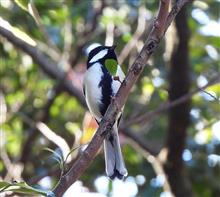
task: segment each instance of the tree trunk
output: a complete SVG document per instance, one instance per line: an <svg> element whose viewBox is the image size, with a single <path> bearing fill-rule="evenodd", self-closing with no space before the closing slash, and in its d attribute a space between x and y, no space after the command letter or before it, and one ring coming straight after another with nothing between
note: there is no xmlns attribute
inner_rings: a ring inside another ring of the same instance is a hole
<svg viewBox="0 0 220 197"><path fill-rule="evenodd" d="M168 152L167 159L164 165L164 169L171 187L171 189L174 195L180 197L188 197L192 196L191 191L189 185L186 180L184 170L184 166L182 158L182 155L185 145L186 136L187 132L187 128L189 124L190 108L190 101L186 101L186 102L182 104L170 109L169 114L169 118L168 133L167 138L166 145ZM188 93L190 87L189 56L188 52L189 34L189 28L187 22L187 8L185 5L175 19L175 23L177 35L172 54L170 65L169 81L170 85L169 90L169 98L171 102Z"/></svg>

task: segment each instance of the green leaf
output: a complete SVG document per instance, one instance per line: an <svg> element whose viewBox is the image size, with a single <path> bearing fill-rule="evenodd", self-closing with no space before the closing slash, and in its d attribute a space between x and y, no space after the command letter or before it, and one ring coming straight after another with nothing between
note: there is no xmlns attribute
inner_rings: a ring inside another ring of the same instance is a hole
<svg viewBox="0 0 220 197"><path fill-rule="evenodd" d="M115 59L106 59L105 62L105 66L110 74L113 76L115 76L116 75L118 63L117 62Z"/></svg>
<svg viewBox="0 0 220 197"><path fill-rule="evenodd" d="M24 10L27 11L28 11L28 6L29 0L15 0L15 3Z"/></svg>
<svg viewBox="0 0 220 197"><path fill-rule="evenodd" d="M48 196L52 197L55 196L52 191L47 191L39 189L37 189L28 185L26 182L14 182L10 183L3 181L1 182L0 183L0 193L3 192L8 191L17 192L15 193L20 193L28 195L33 195L40 194L38 195Z"/></svg>
<svg viewBox="0 0 220 197"><path fill-rule="evenodd" d="M131 33L128 33L128 32L124 34L123 33L122 40L127 43L128 42L132 39L132 37Z"/></svg>

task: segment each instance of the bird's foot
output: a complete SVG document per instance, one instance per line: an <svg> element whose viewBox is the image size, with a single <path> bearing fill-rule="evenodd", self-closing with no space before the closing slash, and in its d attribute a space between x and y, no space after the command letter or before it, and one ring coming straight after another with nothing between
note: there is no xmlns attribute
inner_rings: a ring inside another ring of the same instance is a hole
<svg viewBox="0 0 220 197"><path fill-rule="evenodd" d="M113 101L117 98L113 95L109 97L111 97L111 101L112 99Z"/></svg>
<svg viewBox="0 0 220 197"><path fill-rule="evenodd" d="M122 82L119 77L120 76L115 76L112 78L116 81L119 81L121 84Z"/></svg>

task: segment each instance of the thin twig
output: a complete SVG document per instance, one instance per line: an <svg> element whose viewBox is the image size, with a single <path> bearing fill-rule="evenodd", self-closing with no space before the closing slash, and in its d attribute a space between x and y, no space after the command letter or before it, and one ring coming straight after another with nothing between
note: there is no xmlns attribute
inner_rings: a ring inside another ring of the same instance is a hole
<svg viewBox="0 0 220 197"><path fill-rule="evenodd" d="M163 147L154 148L148 145L148 143L146 143L145 139L141 136L136 133L129 128L123 128L125 129L120 129L120 130L127 138L132 139L132 140L137 142L139 147L140 145L144 150L148 152L149 155L157 156L158 155L160 150Z"/></svg>
<svg viewBox="0 0 220 197"><path fill-rule="evenodd" d="M123 62L127 57L131 51L135 46L137 42L141 36L144 32L146 24L145 19L146 9L144 7L140 7L139 9L139 13L137 29L136 30L130 41L125 45L120 54L118 58L118 61L121 66Z"/></svg>
<svg viewBox="0 0 220 197"><path fill-rule="evenodd" d="M18 114L22 117L23 120L33 128L35 128L39 130L46 138L55 144L59 147L63 154L63 157L66 158L66 157L70 151L70 148L67 143L62 137L58 135L48 127L45 123L41 122L37 122L33 121L33 120L23 113L19 112Z"/></svg>
<svg viewBox="0 0 220 197"><path fill-rule="evenodd" d="M71 66L74 67L78 61L80 57L80 53L82 53L82 51L86 44L89 38L90 40L95 31L98 23L98 19L101 14L103 10L106 5L106 0L101 0L100 3L99 7L96 7L98 8L93 7L94 11L92 20L85 25L85 31L83 32L81 37L77 39L76 47L74 49L71 53L69 60Z"/></svg>
<svg viewBox="0 0 220 197"><path fill-rule="evenodd" d="M38 121L46 123L49 120L50 116L50 109L54 102L57 97L61 92L62 87L58 85L56 85L48 91L49 93L47 96L47 100L45 104L42 108L42 110L37 113L35 117L39 118L38 119ZM29 148L36 138L38 136L39 132L36 132L35 125L36 124L30 125L31 120L26 123L31 127L26 132L28 135L23 145L23 149L21 155L21 161L24 163L26 163L31 151L31 149ZM15 113L16 114L18 111L15 112Z"/></svg>
<svg viewBox="0 0 220 197"><path fill-rule="evenodd" d="M137 151L137 153L141 154L152 166L157 176L163 176L164 180L164 182L163 187L164 191L169 192L170 196L173 197L175 196L173 195L168 181L164 171L163 168L163 164L160 160L159 156L156 156L152 150L148 148L145 148L148 146L141 140L136 138L130 137L129 138L129 143L132 147L133 149ZM131 133L133 133L132 131Z"/></svg>
<svg viewBox="0 0 220 197"><path fill-rule="evenodd" d="M31 0L28 5L28 10L30 14L34 19L36 23L39 28L39 29L45 38L47 42L48 46L50 46L50 48L51 48L55 51L56 51L57 54L61 55L61 53L57 46L55 44L52 40L47 32L45 27L42 22L41 18L35 5L33 0Z"/></svg>
<svg viewBox="0 0 220 197"><path fill-rule="evenodd" d="M203 92L208 95L216 101L220 102L220 99L214 95L209 92L208 92L204 90L200 90Z"/></svg>

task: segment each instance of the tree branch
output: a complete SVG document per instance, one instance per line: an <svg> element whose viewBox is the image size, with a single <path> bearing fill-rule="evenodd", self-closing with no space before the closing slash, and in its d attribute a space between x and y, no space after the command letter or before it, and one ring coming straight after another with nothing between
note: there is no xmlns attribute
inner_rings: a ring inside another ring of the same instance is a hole
<svg viewBox="0 0 220 197"><path fill-rule="evenodd" d="M57 65L51 62L41 51L19 38L12 32L8 30L4 27L0 25L0 35L4 37L16 47L22 50L26 53L31 56L34 62L38 64L43 71L51 77L61 82L65 90L70 94L76 97L80 103L84 106L86 106L86 104L83 96L81 91L74 86L72 82L65 77L65 73L57 67Z"/></svg>
<svg viewBox="0 0 220 197"><path fill-rule="evenodd" d="M212 79L205 85L201 87L199 87L192 91L172 101L169 101L160 105L156 110L149 111L145 113L136 115L135 117L130 118L127 120L125 120L121 127L124 128L126 128L134 124L140 124L148 122L154 119L162 112L166 111L183 103L192 98L193 96L194 95L202 91L204 92L205 89L211 86L220 82L220 76L218 75ZM217 100L217 98L214 99Z"/></svg>
<svg viewBox="0 0 220 197"><path fill-rule="evenodd" d="M145 142L140 138L134 135L132 131L128 131L128 132L130 136L128 136L129 138L130 143L129 143L136 152L142 155L152 166L157 176L163 176L164 178L164 182L163 187L164 191L168 192L172 197L173 197L173 195L168 181L163 168L163 164L160 158L160 155L156 155L160 152L155 152L150 149L149 148Z"/></svg>
<svg viewBox="0 0 220 197"><path fill-rule="evenodd" d="M60 84L56 85L48 91L52 92L48 96L47 100L44 106L43 108L42 106L42 111L39 111L36 116L38 120L38 121L42 122L47 123L50 117L50 109L54 102L56 98L61 92L61 88L62 88ZM28 148L32 146L30 145L33 144L36 137L38 136L39 132L36 132L35 126L33 124L31 125L28 124L31 121L29 121L26 123L31 127L26 131L27 135L28 135L23 144L23 149L22 151L20 160L25 164L27 161L30 155L32 149Z"/></svg>
<svg viewBox="0 0 220 197"><path fill-rule="evenodd" d="M159 154L160 150L161 149L154 149L147 144L145 139L141 136L138 135L130 129L129 128L125 128L125 129L120 130L126 137L131 139L131 140L136 142L138 145L140 147L145 150L145 152L149 153L148 154L148 155L157 156Z"/></svg>
<svg viewBox="0 0 220 197"><path fill-rule="evenodd" d="M105 0L101 0L100 2L100 6L97 8L94 7L93 10L94 11L93 15L92 20L85 24L85 30L82 34L82 37L78 38L77 44L74 51L72 52L70 57L69 60L71 66L74 67L78 61L80 56L80 54L85 46L87 41L88 41L88 37L89 39L95 31L96 28L98 23L98 19L102 12L105 6L107 5Z"/></svg>
<svg viewBox="0 0 220 197"><path fill-rule="evenodd" d="M60 57L61 55L61 51L59 49L50 37L46 30L46 29L42 22L41 18L37 9L35 5L33 0L31 0L28 4L28 11L35 21L40 31L46 40L47 43L49 47L55 51Z"/></svg>
<svg viewBox="0 0 220 197"><path fill-rule="evenodd" d="M20 115L24 122L25 122L31 126L31 128L34 128L40 131L44 136L58 147L59 147L62 153L63 157L63 158L67 158L66 157L70 151L70 148L67 143L62 137L58 135L53 131L44 123L40 121L36 122L23 113L19 112L18 114Z"/></svg>
<svg viewBox="0 0 220 197"><path fill-rule="evenodd" d="M144 7L140 7L139 10L138 24L136 30L131 39L124 47L121 52L118 58L118 61L121 66L122 64L127 57L138 41L141 36L144 32L146 27L145 17L146 13L146 9Z"/></svg>
<svg viewBox="0 0 220 197"><path fill-rule="evenodd" d="M171 22L182 7L189 0L179 0L176 4L172 10L169 16L169 20L167 20L168 11L170 0L162 0L160 3L160 8L152 30L149 35L140 53L131 67L127 75L114 99L112 99L111 103L106 112L102 120L98 129L91 142L85 150L81 156L74 164L67 174L64 176L62 176L57 186L55 187L54 192L57 197L62 196L67 189L75 182L89 165L95 157L98 150L101 146L106 135L112 128L114 124L116 118L121 109L124 105L127 99L129 94L132 87L139 77L145 66L150 57L158 46L160 41L164 34L164 28L167 29L169 25L167 23Z"/></svg>

